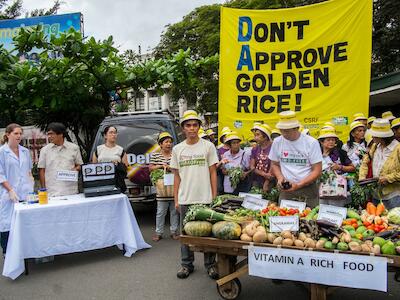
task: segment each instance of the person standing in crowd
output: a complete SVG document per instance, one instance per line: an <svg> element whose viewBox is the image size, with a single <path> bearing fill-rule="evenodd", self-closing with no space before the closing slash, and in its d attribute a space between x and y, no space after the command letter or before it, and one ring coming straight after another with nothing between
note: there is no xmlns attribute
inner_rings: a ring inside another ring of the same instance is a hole
<svg viewBox="0 0 400 300"><path fill-rule="evenodd" d="M83 163L79 147L65 139L66 127L61 123L54 122L49 124L47 128L47 135L50 143L41 149L38 165L39 170L40 182L42 188L47 188L49 196L61 196L74 194L78 194L78 181L66 181L57 175L59 171L74 171L78 172Z"/></svg>
<svg viewBox="0 0 400 300"><path fill-rule="evenodd" d="M217 148L218 152L218 158L221 159L223 154L229 150L229 146L225 143L225 136L232 131L231 130L229 127L224 127L221 132L221 135L219 139L221 143Z"/></svg>
<svg viewBox="0 0 400 300"><path fill-rule="evenodd" d="M245 151L240 148L241 139L236 132L232 132L228 134L227 133L225 142L230 146L230 150L224 153L223 160L227 162L222 166L222 171L224 175L224 193L234 194L237 195L241 192L249 192L251 185L248 177L251 172L250 167L250 153ZM228 170L232 168L236 168L238 167L243 170L243 174L239 183L236 188L233 188L228 174Z"/></svg>
<svg viewBox="0 0 400 300"><path fill-rule="evenodd" d="M198 133L199 137L200 138L205 140L210 141L209 138L209 137L206 133L203 128L200 128Z"/></svg>
<svg viewBox="0 0 400 300"><path fill-rule="evenodd" d="M216 165L218 161L214 145L210 142L199 138L198 133L201 124L201 120L196 112L192 110L188 110L184 114L180 122L181 126L186 137L184 141L174 147L172 151L172 155L170 167L174 170L174 192L175 208L180 210L181 224L181 228L183 231L183 221L190 206L194 204L210 204L217 195L217 180ZM177 277L182 279L187 278L194 269L194 254L187 245L181 245L181 267L177 273ZM204 264L210 277L214 279L218 279L218 273L215 266L215 253L204 253Z"/></svg>
<svg viewBox="0 0 400 300"><path fill-rule="evenodd" d="M179 223L179 215L175 207L174 198L172 197L163 197L157 194L156 198L157 202L156 225L155 234L152 239L155 241L159 241L162 237L164 232L165 220L168 211L169 209L170 215L170 235L172 239L177 240L179 237L178 229ZM150 160L149 170L152 171L159 169L164 170L167 172L171 172L170 165L173 143L173 138L171 134L167 132L163 132L159 134L157 141L160 147L160 150L152 153Z"/></svg>
<svg viewBox="0 0 400 300"><path fill-rule="evenodd" d="M223 187L224 175L221 170L222 163L226 163L225 162L222 158L223 154L228 151L229 151L229 145L225 143L225 136L232 131L230 129L229 127L224 127L221 132L220 140L221 144L217 147L217 156L219 161L216 167L217 167L217 190L218 194L222 194L223 192Z"/></svg>
<svg viewBox="0 0 400 300"><path fill-rule="evenodd" d="M370 129L372 125L373 121L377 118L374 116L370 116L367 121L367 129Z"/></svg>
<svg viewBox="0 0 400 300"><path fill-rule="evenodd" d="M392 124L391 127L394 133L394 136L396 140L400 142L400 118L397 118L393 120L391 124Z"/></svg>
<svg viewBox="0 0 400 300"><path fill-rule="evenodd" d="M269 156L272 163L272 173L276 176L278 186L281 190L279 198L280 200L284 199L305 201L309 207L315 207L318 203L319 196L318 192L317 179L321 176L322 168L322 154L318 141L309 135L302 135L299 131L300 123L296 118L295 112L291 111L284 111L279 114L280 119L276 126L280 130L282 135L274 140Z"/></svg>
<svg viewBox="0 0 400 300"><path fill-rule="evenodd" d="M122 147L116 144L118 132L116 127L112 126L108 126L104 128L104 129L102 134L105 142L104 144L98 146L93 154L92 158L92 162L95 163L113 162L115 165L115 169L116 187L120 188L121 192L125 192L127 188L126 189L125 179L127 175L127 168L129 165L127 158L127 154Z"/></svg>
<svg viewBox="0 0 400 300"><path fill-rule="evenodd" d="M269 158L269 154L271 149L272 142L271 141L271 133L268 125L264 124L257 124L253 126L252 131L254 134L254 138L258 144L257 147L253 148L251 152L250 165L250 169L254 170L253 179L253 186L260 188L263 188L264 191L268 191L273 183L275 178L271 172L271 163Z"/></svg>
<svg viewBox="0 0 400 300"><path fill-rule="evenodd" d="M279 130L275 128L271 131L271 139L272 141L276 139L277 137L281 136L280 130Z"/></svg>
<svg viewBox="0 0 400 300"><path fill-rule="evenodd" d="M331 129L324 129L320 131L318 139L321 145L322 154L323 158L322 165L322 170L327 171L331 170L335 172L340 175L341 174L355 171L355 167L353 166L351 161L348 157L345 151L337 147L337 143L338 137L335 131ZM332 205L344 207L347 201L348 200L332 200L320 199L318 203L323 204Z"/></svg>
<svg viewBox="0 0 400 300"><path fill-rule="evenodd" d="M346 151L348 156L356 168L360 165L362 157L366 153L367 147L365 140L366 126L362 123L358 121L355 121L350 124L350 128L349 139L342 147L343 150Z"/></svg>
<svg viewBox="0 0 400 300"><path fill-rule="evenodd" d="M370 131L373 137L374 142L368 154L364 156L359 173L359 181L367 178L369 174L374 178L378 178L378 182L381 187L381 195L375 195L373 199L374 204L379 204L381 196L386 209L390 209L400 206L400 142L394 138L394 134L390 127L389 119L376 119L373 123Z"/></svg>
<svg viewBox="0 0 400 300"><path fill-rule="evenodd" d="M353 122L358 121L365 125L366 127L368 123L368 118L363 115L365 114L361 113L357 113L353 115L354 119L353 118Z"/></svg>
<svg viewBox="0 0 400 300"><path fill-rule="evenodd" d="M216 147L217 145L217 139L215 137L216 133L211 129L207 129L209 130L206 130L206 134L208 135L210 142L214 144Z"/></svg>
<svg viewBox="0 0 400 300"><path fill-rule="evenodd" d="M13 123L7 126L5 130L4 140L4 144L0 149L0 236L2 251L5 256L7 247L12 215L14 210L14 205L20 201L18 200L26 200L28 193L33 192L34 180L31 173L32 167L32 162L29 150L26 148L20 145L22 138L23 131L20 125Z"/></svg>
<svg viewBox="0 0 400 300"><path fill-rule="evenodd" d="M382 114L382 119L386 119L389 120L390 123L396 118L391 111L387 111L383 113Z"/></svg>

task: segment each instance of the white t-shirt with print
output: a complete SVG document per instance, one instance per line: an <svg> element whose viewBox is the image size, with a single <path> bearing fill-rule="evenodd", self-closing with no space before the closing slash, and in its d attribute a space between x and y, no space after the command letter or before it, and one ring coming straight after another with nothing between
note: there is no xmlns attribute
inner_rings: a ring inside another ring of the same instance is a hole
<svg viewBox="0 0 400 300"><path fill-rule="evenodd" d="M281 136L275 139L273 142L269 156L270 160L280 163L280 166L283 177L287 180L295 183L299 182L311 173L311 166L322 161L322 152L318 141L312 137L307 135L302 135L295 141L290 141Z"/></svg>
<svg viewBox="0 0 400 300"><path fill-rule="evenodd" d="M218 159L215 149L215 146L210 142L200 138L197 143L193 145L189 145L184 141L174 147L172 153L170 167L179 171L179 175L181 180L178 195L178 202L180 205L201 204L209 204L212 200L212 192L211 187L209 167L217 163Z"/></svg>

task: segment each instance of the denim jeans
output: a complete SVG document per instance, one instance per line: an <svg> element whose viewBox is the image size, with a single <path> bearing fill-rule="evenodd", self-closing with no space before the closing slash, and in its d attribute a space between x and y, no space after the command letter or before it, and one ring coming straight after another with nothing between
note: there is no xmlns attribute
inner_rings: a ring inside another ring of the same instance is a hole
<svg viewBox="0 0 400 300"><path fill-rule="evenodd" d="M400 196L396 196L394 197L386 200L382 200L382 202L385 206L385 208L389 210L396 207L400 207ZM371 201L376 205L380 203L380 200L375 198Z"/></svg>
<svg viewBox="0 0 400 300"><path fill-rule="evenodd" d="M159 200L161 201L157 201L156 225L156 234L161 236L164 232L165 222L165 218L169 208L170 214L170 230L171 234L173 234L178 233L179 219L179 215L176 210L175 207L174 201L167 200L165 201Z"/></svg>
<svg viewBox="0 0 400 300"><path fill-rule="evenodd" d="M1 245L3 252L4 255L6 252L8 241L9 235L9 231L5 232L0 232L0 237Z"/></svg>
<svg viewBox="0 0 400 300"><path fill-rule="evenodd" d="M193 264L194 260L194 252L190 251L189 247L187 245L181 244L181 264L183 267L187 267L189 270L193 270L194 268ZM214 253L204 253L204 265L206 269L215 266L215 260L216 254ZM180 221L181 227L181 233L183 230L183 221L188 209L191 205L180 205L180 211L181 217Z"/></svg>

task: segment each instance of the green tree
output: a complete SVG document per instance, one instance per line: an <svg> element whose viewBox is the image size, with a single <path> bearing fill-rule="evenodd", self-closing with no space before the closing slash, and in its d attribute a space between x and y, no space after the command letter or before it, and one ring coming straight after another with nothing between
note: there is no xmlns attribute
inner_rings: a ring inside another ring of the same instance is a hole
<svg viewBox="0 0 400 300"><path fill-rule="evenodd" d="M20 17L22 14L23 0L14 0L11 4L9 0L0 0L0 20L5 19L14 19ZM61 0L55 0L52 7L48 9L35 9L32 11L26 13L25 17L34 17L46 15L51 15L56 14L61 5Z"/></svg>

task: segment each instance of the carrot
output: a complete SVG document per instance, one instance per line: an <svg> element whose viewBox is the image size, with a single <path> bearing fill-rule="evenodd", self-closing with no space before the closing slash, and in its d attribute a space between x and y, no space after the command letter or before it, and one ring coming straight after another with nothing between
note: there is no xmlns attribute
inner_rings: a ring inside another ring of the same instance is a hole
<svg viewBox="0 0 400 300"><path fill-rule="evenodd" d="M382 200L377 206L376 211L376 216L380 216L385 210L385 207L383 203L382 204Z"/></svg>
<svg viewBox="0 0 400 300"><path fill-rule="evenodd" d="M371 202L370 201L367 205L367 210L368 214L372 215L376 215L376 209L377 209L375 205Z"/></svg>

